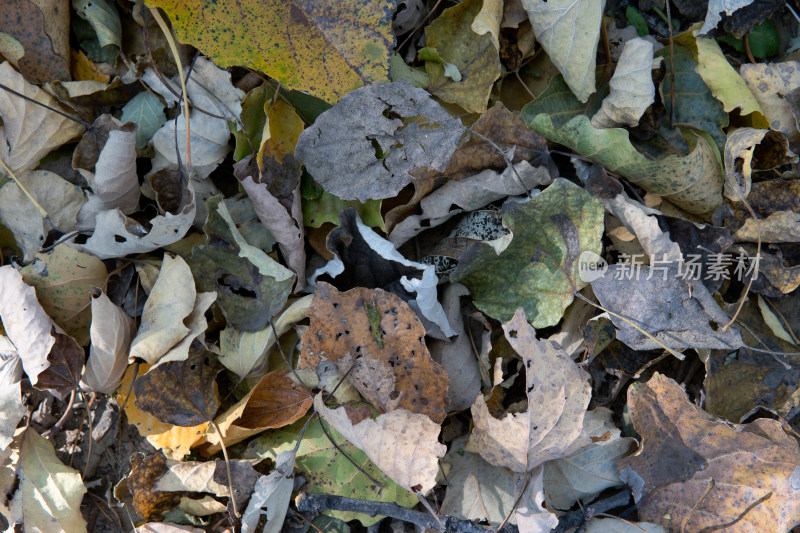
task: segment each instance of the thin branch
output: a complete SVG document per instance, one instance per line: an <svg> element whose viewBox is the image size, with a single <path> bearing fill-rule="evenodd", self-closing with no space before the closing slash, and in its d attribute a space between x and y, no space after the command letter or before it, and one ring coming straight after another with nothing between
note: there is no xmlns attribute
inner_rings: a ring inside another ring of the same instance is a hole
<svg viewBox="0 0 800 533"><path fill-rule="evenodd" d="M87 122L56 109L16 91L1 83L0 84L0 88L17 96L25 100L45 108L63 117L73 121L83 126L88 130L92 130L92 125Z"/></svg>

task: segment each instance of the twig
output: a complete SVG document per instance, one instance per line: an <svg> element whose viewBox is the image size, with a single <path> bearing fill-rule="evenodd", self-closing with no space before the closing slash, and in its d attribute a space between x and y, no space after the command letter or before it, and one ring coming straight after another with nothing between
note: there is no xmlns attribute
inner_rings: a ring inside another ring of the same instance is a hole
<svg viewBox="0 0 800 533"><path fill-rule="evenodd" d="M749 41L749 34L745 34L743 40L745 51L749 61L752 63L756 63L757 62L752 53L750 48Z"/></svg>
<svg viewBox="0 0 800 533"><path fill-rule="evenodd" d="M415 525L424 531L429 529L453 533L490 533L494 529L451 516L443 516L441 525L429 514L404 508L394 503L388 503L353 499L340 496L320 494L307 494L301 492L295 499L295 503L299 512L319 512L329 510L354 512L374 517L381 515L397 519ZM517 530L512 526L505 526L501 531L505 533L510 533Z"/></svg>
<svg viewBox="0 0 800 533"><path fill-rule="evenodd" d="M68 402L64 412L59 420L48 431L43 434L43 436L48 436L53 434L57 432L66 421L71 413L74 405L75 397L77 393L77 389L72 389Z"/></svg>
<svg viewBox="0 0 800 533"><path fill-rule="evenodd" d="M228 480L228 485L233 514L235 518L239 519L239 515L237 511L235 498L235 494L232 483L232 477L230 467L230 463L222 432L215 421L211 418L210 423L213 428L220 437L220 445L223 452Z"/></svg>
<svg viewBox="0 0 800 533"><path fill-rule="evenodd" d="M81 125L88 130L92 130L92 125L78 118L72 116L59 110L45 104L18 92L10 88L4 84L0 83L0 88L17 96L25 100L45 108L52 112L60 115Z"/></svg>
<svg viewBox="0 0 800 533"><path fill-rule="evenodd" d="M519 174L507 154L493 141L487 137L475 131L471 128L464 128L468 131L491 145L504 159L507 165L512 171L521 186L523 190L523 194L527 194L529 198L533 197Z"/></svg>
<svg viewBox="0 0 800 533"><path fill-rule="evenodd" d="M669 32L670 69L670 128L673 128L676 121L675 94L675 80L674 57L674 47L672 21L670 6L670 0L666 0L666 6L667 24Z"/></svg>
<svg viewBox="0 0 800 533"><path fill-rule="evenodd" d="M619 493L594 503L585 510L579 509L572 511L560 516L558 526L554 529L554 533L562 533L568 530L578 527L586 521L588 515L597 516L607 511L627 505L630 501L631 497L630 489L626 487L623 491Z"/></svg>
<svg viewBox="0 0 800 533"><path fill-rule="evenodd" d="M709 478L707 487L694 505L681 524L680 533L685 533L687 524L691 518L697 510L702 502L707 496L714 487L715 486L715 482L713 478Z"/></svg>
<svg viewBox="0 0 800 533"><path fill-rule="evenodd" d="M49 215L47 211L39 204L33 196L16 176L10 168L5 163L1 157L0 159L0 164L6 173L17 185L20 189L36 208L44 219L49 219Z"/></svg>

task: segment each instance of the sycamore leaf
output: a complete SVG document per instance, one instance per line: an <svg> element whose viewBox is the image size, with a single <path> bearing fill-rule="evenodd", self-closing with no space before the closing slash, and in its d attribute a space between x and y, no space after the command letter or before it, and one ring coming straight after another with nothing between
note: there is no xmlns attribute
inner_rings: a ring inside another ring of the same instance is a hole
<svg viewBox="0 0 800 533"><path fill-rule="evenodd" d="M86 491L79 472L62 464L56 456L52 444L35 432L32 428L27 428L22 445L20 480L22 493L23 523L26 531L44 531L56 533L77 533L86 532L86 522L81 514L80 506L83 495Z"/></svg>
<svg viewBox="0 0 800 533"><path fill-rule="evenodd" d="M355 423L349 418L346 406L330 410L324 405L322 392L314 397L314 407L321 417L355 446L360 449L389 477L399 485L410 492L426 493L435 486L438 469L438 460L446 454L446 447L437 441L441 427L424 415L410 412L404 409L397 409L378 416L375 420L368 418Z"/></svg>
<svg viewBox="0 0 800 533"><path fill-rule="evenodd" d="M400 409L425 415L439 424L444 420L449 400L447 394L449 380L443 368L432 360L424 341L425 333L423 325L408 305L397 296L379 289L356 288L342 293L329 284L319 283L312 304L308 311L311 322L302 339L301 357L297 367L316 369L324 358L334 361L342 374L349 373L349 379L364 397L382 412L387 413Z"/></svg>
<svg viewBox="0 0 800 533"><path fill-rule="evenodd" d="M479 453L489 463L522 473L530 471L545 462L566 456L588 443L590 439L582 434L584 417L591 394L588 374L577 366L556 343L546 340L537 340L535 331L527 322L524 311L519 309L510 322L503 325L506 338L517 353L522 357L526 371L526 390L528 401L527 411L523 413L508 413L503 419L496 419L490 413L483 395L479 395L472 407L474 428L470 437L469 449Z"/></svg>
<svg viewBox="0 0 800 533"><path fill-rule="evenodd" d="M595 89L595 74L597 49L600 33L601 20L606 0L523 0L522 4L528 13L536 38L559 70L572 91L581 102L586 102Z"/></svg>
<svg viewBox="0 0 800 533"><path fill-rule="evenodd" d="M100 292L92 295L91 307L90 354L81 383L81 388L89 391L110 394L117 388L127 367L128 361L128 353L135 331L135 322L119 307L112 302L105 293Z"/></svg>
<svg viewBox="0 0 800 533"><path fill-rule="evenodd" d="M635 38L626 42L614 73L609 83L610 87L610 94L603 101L601 109L592 117L591 122L593 126L602 128L615 127L622 124L637 126L642 115L653 102L655 97L655 88L652 78L653 52L653 44L645 39Z"/></svg>
<svg viewBox="0 0 800 533"><path fill-rule="evenodd" d="M239 232L221 196L213 196L206 201L208 219L203 229L207 237L207 243L193 248L189 261L198 289L206 291L215 291L220 308L231 326L249 331L256 331L265 327L269 321L284 305L293 285L293 273L259 249L248 244Z"/></svg>
<svg viewBox="0 0 800 533"><path fill-rule="evenodd" d="M649 381L629 388L628 403L633 424L643 441L640 453L620 461L621 478L632 487L634 499L638 504L639 518L656 523L671 531L685 524L686 530L721 529L734 533L771 530L787 531L800 521L800 500L796 497L800 458L797 441L785 432L779 421L763 418L741 425L711 417L690 402L679 384L657 372Z"/></svg>
<svg viewBox="0 0 800 533"><path fill-rule="evenodd" d="M17 425L26 411L25 407L22 402L21 391L22 364L19 356L7 337L0 335L0 450L4 450L12 442Z"/></svg>
<svg viewBox="0 0 800 533"><path fill-rule="evenodd" d="M466 0L454 6L444 10L438 18L425 28L426 45L438 52L438 61L425 61L425 67L429 78L428 91L447 102L459 105L469 112L481 113L486 111L488 98L494 83L501 74L501 68L496 35L499 30L499 21L497 21L494 38L486 32L477 37L472 28L473 21L487 3L482 0ZM496 1L495 12L501 12L503 3ZM454 68L459 73L454 80L451 73Z"/></svg>
<svg viewBox="0 0 800 533"><path fill-rule="evenodd" d="M545 463L543 476L545 493L548 505L560 509L569 509L578 499L585 504L589 503L605 489L624 484L618 474L618 461L634 449L636 444L635 438L621 437L619 429L615 427L611 419L612 412L604 407L586 413L583 422L583 432L591 439L591 443L568 456Z"/></svg>
<svg viewBox="0 0 800 533"><path fill-rule="evenodd" d="M0 130L0 156L14 173L35 168L39 163L40 159L51 151L77 137L83 130L82 126L47 109L18 97L6 91L0 91L0 114L3 118L3 124ZM64 111L56 99L41 89L26 82L7 61L0 64L0 82L11 89L48 106Z"/></svg>
<svg viewBox="0 0 800 533"><path fill-rule="evenodd" d="M631 144L628 131L620 128L602 129L594 128L586 116L578 115L560 127L556 127L548 114L540 113L532 117L523 113L530 127L552 141L569 147L581 155L591 159L648 191L662 196L682 209L694 213L709 213L722 202L722 173L713 147L703 137L695 137L696 145L688 156L669 155L660 160L648 159Z"/></svg>
<svg viewBox="0 0 800 533"><path fill-rule="evenodd" d="M388 76L389 53L395 42L390 27L395 4L386 0L365 4L358 2L294 0L288 3L275 1L243 0L231 6L212 0L148 0L149 7L161 7L170 19L179 40L196 47L223 67L244 65L274 78L285 88L305 91L326 101L334 102L357 87L386 80Z"/></svg>
<svg viewBox="0 0 800 533"><path fill-rule="evenodd" d="M361 201L393 197L412 180L411 172L417 169L427 167L443 170L464 131L460 120L452 117L424 91L404 82L378 83L354 91L343 98L334 107L320 115L315 122L300 135L295 154L318 183L327 191L345 200L357 199Z"/></svg>
<svg viewBox="0 0 800 533"><path fill-rule="evenodd" d="M505 244L510 236L510 243L498 254L492 244L482 243L471 246L460 258L457 269L450 275L451 280L461 282L469 288L477 307L489 315L500 320L509 320L521 306L535 327L545 327L557 324L567 307L573 301L573 292L586 285L578 276L579 257L585 250L600 254L603 225L603 207L600 201L592 197L583 189L559 177L546 190L525 203L512 205L503 216L503 224L512 234L492 242Z"/></svg>
<svg viewBox="0 0 800 533"><path fill-rule="evenodd" d="M255 533L258 524L262 513L266 515L266 524L262 533L279 533L283 525L290 501L294 483L293 469L294 470L295 455L294 451L285 451L276 457L276 469L268 475L259 477L255 484L250 501L242 516L242 533Z"/></svg>
<svg viewBox="0 0 800 533"><path fill-rule="evenodd" d="M141 149L145 148L157 130L161 128L166 121L166 117L164 113L164 105L155 95L146 90L141 92L126 103L122 108L122 113L120 119L123 122L133 122L137 124L135 147Z"/></svg>
<svg viewBox="0 0 800 533"><path fill-rule="evenodd" d="M108 275L105 265L95 257L76 250L64 244L60 244L47 254L37 254L35 261L20 271L25 282L36 289L37 298L42 307L55 322L82 345L88 344L92 312L90 308L93 288L105 286Z"/></svg>

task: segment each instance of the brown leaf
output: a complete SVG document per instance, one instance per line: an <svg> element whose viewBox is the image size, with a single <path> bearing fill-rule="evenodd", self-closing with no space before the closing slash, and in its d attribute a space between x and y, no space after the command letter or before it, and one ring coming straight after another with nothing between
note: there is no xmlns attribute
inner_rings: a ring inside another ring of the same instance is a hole
<svg viewBox="0 0 800 533"><path fill-rule="evenodd" d="M620 462L621 478L631 485L638 506L640 519L657 523L672 531L723 530L727 533L740 533L756 531L787 531L800 521L800 500L796 496L800 475L800 453L797 442L784 432L779 421L768 419L758 419L752 423L739 425L713 418L690 403L679 384L657 372L647 383L629 390L628 403L635 428L643 437L642 451Z"/></svg>
<svg viewBox="0 0 800 533"><path fill-rule="evenodd" d="M36 388L42 390L48 389L54 391L62 398L70 391L78 387L83 369L85 358L84 349L71 337L63 333L58 333L54 325L50 334L56 339L48 356L49 366L39 375Z"/></svg>
<svg viewBox="0 0 800 533"><path fill-rule="evenodd" d="M219 402L215 385L215 379L222 367L214 354L195 344L190 349L188 359L181 361L172 361L153 368L134 382L135 406L142 411L151 414L163 422L184 427L195 426L212 420L219 406Z"/></svg>
<svg viewBox="0 0 800 533"><path fill-rule="evenodd" d="M23 55L16 60L15 64L26 79L33 84L42 84L57 80L71 80L67 58L69 51L69 11L67 2L37 2L29 0L6 0L0 4L0 31L9 35L18 41L22 48ZM40 8L49 5L54 12L45 14ZM14 58L6 57L13 62ZM9 54L6 49L3 54Z"/></svg>
<svg viewBox="0 0 800 533"><path fill-rule="evenodd" d="M384 413L400 408L429 416L434 422L441 423L446 415L449 379L441 366L432 360L424 341L425 329L410 307L397 296L379 289L357 288L341 293L334 287L325 283L319 283L308 313L311 320L309 328L303 336L299 368L316 368L323 357L335 361L343 375L351 369L349 378L364 397Z"/></svg>
<svg viewBox="0 0 800 533"><path fill-rule="evenodd" d="M130 457L131 470L127 478L127 487L133 497L133 504L137 513L147 520L152 517L160 518L167 512L177 507L181 498L181 493L171 492L153 491L152 488L156 481L162 477L167 470L166 459L162 453L160 452L150 455L142 453L135 453Z"/></svg>
<svg viewBox="0 0 800 533"><path fill-rule="evenodd" d="M292 381L288 376L288 371L273 371L262 377L249 396L245 409L236 424L245 428L252 429L260 428L266 429L283 427L296 421L306 413L313 403L313 399L311 395Z"/></svg>

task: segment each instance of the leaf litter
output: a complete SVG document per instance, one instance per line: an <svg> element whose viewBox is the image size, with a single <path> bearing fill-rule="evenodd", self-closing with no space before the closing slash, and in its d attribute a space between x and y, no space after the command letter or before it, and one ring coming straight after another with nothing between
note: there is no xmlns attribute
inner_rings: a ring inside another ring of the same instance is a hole
<svg viewBox="0 0 800 533"><path fill-rule="evenodd" d="M134 5L95 0L52 10L38 2L14 1L0 9L0 255L0 487L3 530L210 532L402 530L483 531L791 531L800 524L798 414L800 220L798 20L791 4L751 1L592 3L584 0L467 0L451 5L419 1L369 3L147 2ZM25 10L29 22L9 26Z"/></svg>

